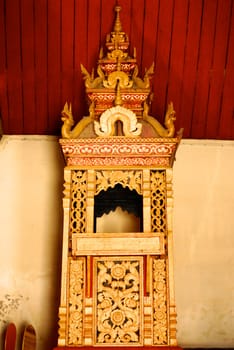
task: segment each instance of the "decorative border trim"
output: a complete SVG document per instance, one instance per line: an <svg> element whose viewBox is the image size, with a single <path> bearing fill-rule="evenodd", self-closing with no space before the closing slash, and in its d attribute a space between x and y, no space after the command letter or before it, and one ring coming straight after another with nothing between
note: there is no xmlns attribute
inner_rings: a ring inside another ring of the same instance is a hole
<svg viewBox="0 0 234 350"><path fill-rule="evenodd" d="M90 167L95 166L150 166L169 167L170 165L170 160L167 158L91 158L68 157L67 161L67 165L70 166L82 166L82 167L86 166Z"/></svg>
<svg viewBox="0 0 234 350"><path fill-rule="evenodd" d="M119 166L124 165L129 166L133 165L134 166L138 165L143 166L164 166L168 167L171 163L170 158L173 162L175 152L180 141L180 138L168 139L163 138L161 139L155 139L151 138L147 139L138 138L114 137L107 138L78 139L72 140L59 139L60 144L67 163L67 165L97 166L106 166L115 165Z"/></svg>

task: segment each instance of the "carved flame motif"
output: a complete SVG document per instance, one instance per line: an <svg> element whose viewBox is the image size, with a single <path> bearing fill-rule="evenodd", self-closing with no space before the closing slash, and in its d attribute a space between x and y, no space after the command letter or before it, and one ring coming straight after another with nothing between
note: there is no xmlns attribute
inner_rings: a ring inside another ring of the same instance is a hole
<svg viewBox="0 0 234 350"><path fill-rule="evenodd" d="M116 106L111 108L107 110L102 114L100 118L100 122L94 121L94 128L97 135L105 137L110 136L114 136L116 132L115 129L115 124L119 119L123 124L123 130L124 136L132 137L140 135L142 128L142 124L138 123L135 113L130 110L120 106Z"/></svg>
<svg viewBox="0 0 234 350"><path fill-rule="evenodd" d="M114 188L116 184L121 184L124 188L127 187L131 190L136 190L138 194L142 194L142 171L136 171L132 170L128 171L117 170L117 171L102 170L96 172L96 194L97 194L102 190L107 190L109 187Z"/></svg>
<svg viewBox="0 0 234 350"><path fill-rule="evenodd" d="M106 259L104 260L99 260L97 263L97 299L96 303L97 311L97 344L107 343L120 344L130 343L131 344L139 344L140 340L140 318L141 310L140 275L140 266L141 258L136 258L130 261L130 258Z"/></svg>

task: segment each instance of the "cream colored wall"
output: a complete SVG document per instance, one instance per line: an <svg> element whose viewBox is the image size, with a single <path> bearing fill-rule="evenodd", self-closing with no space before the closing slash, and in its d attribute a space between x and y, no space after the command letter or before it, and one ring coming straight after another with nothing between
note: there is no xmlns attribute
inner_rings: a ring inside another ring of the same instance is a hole
<svg viewBox="0 0 234 350"><path fill-rule="evenodd" d="M174 234L175 268L175 287L178 317L178 340L182 346L205 347L234 347L234 175L234 142L208 141L186 141L182 142L177 154L177 160L174 166Z"/></svg>
<svg viewBox="0 0 234 350"><path fill-rule="evenodd" d="M178 317L178 339L181 346L188 347L234 347L233 334L234 324L232 311L234 307L233 275L234 259L233 249L234 243L234 188L233 184L234 162L234 142L194 141L183 140L179 148L174 168L174 190L175 200L174 217L175 287ZM38 350L51 350L56 341L57 321L57 311L59 299L59 291L62 224L63 159L56 138L44 136L4 136L0 142L0 191L1 195L0 206L0 221L1 225L0 244L0 340L7 323L12 321L16 323L19 332L25 323L33 323L38 335Z"/></svg>
<svg viewBox="0 0 234 350"><path fill-rule="evenodd" d="M0 221L1 225L0 246L0 338L7 322L16 322L18 333L26 323L32 323L38 335L38 350L49 350L56 341L57 321L57 310L59 298L59 280L62 227L62 207L61 209L63 182L63 159L55 138L34 136L24 137L18 136L4 136L0 143L0 162L1 166L0 177Z"/></svg>

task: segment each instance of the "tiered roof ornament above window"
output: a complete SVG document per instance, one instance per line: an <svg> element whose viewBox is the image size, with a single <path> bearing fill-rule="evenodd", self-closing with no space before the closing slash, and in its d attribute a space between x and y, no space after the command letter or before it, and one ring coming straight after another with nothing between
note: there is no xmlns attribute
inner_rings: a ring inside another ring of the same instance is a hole
<svg viewBox="0 0 234 350"><path fill-rule="evenodd" d="M132 58L129 54L129 42L128 37L122 29L120 18L121 6L115 6L116 16L113 31L106 37L106 54L101 47L98 63L96 77L93 70L90 74L82 64L81 67L86 89L86 93L89 106L89 116L83 117L73 129L74 121L72 113L72 107L66 103L62 112L62 118L63 122L62 131L62 137L66 139L86 138L119 136L151 138L173 138L175 133L174 121L175 121L175 112L172 103L169 103L165 118L164 126L159 123L156 118L148 115L152 98L151 86L150 81L154 72L154 63L147 69L143 78L138 77L138 68L135 50Z"/></svg>

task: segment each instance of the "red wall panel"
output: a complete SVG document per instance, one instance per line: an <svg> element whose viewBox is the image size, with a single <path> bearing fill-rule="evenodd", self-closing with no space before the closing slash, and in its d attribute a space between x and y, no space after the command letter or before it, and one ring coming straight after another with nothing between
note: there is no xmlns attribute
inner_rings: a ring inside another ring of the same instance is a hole
<svg viewBox="0 0 234 350"><path fill-rule="evenodd" d="M35 85L35 129L34 133L37 134L43 133L44 134L49 134L48 121L48 94L47 75L48 71L47 62L48 35L47 37L48 27L48 19L47 12L48 14L47 0L34 1L34 53Z"/></svg>
<svg viewBox="0 0 234 350"><path fill-rule="evenodd" d="M188 3L187 25L186 30L186 36L185 49L182 80L181 97L180 104L177 115L179 116L180 127L183 127L185 136L191 137L192 133L192 125L195 93L197 78L198 59L199 55L199 49L201 34L201 30L203 3L201 0L196 1L192 1Z"/></svg>
<svg viewBox="0 0 234 350"><path fill-rule="evenodd" d="M228 39L230 30L230 20L231 12L228 17L228 15L231 3L232 2L228 0L218 2L216 21L216 34L214 40L214 44L212 61L210 69L209 96L207 110L206 135L207 138L215 138L219 131L218 129L219 125L220 114L220 110L222 99L221 99L224 86L224 74L226 63L228 43Z"/></svg>
<svg viewBox="0 0 234 350"><path fill-rule="evenodd" d="M74 61L74 30L75 18L73 14L74 8L74 0L62 0L61 5L62 5L61 10L61 102L67 99L72 101L73 93L73 83Z"/></svg>
<svg viewBox="0 0 234 350"><path fill-rule="evenodd" d="M225 65L223 71L223 86L221 94L221 99L219 115L220 116L219 121L218 134L218 138L230 139L234 139L234 107L233 109L234 91L233 85L234 79L234 3L232 0L231 2L230 17L229 26L228 45Z"/></svg>
<svg viewBox="0 0 234 350"><path fill-rule="evenodd" d="M19 1L10 0L4 2L5 26L3 36L5 40L5 55L6 61L5 67L0 67L1 75L4 69L6 75L5 86L6 92L5 97L7 97L8 103L8 110L2 110L3 129L5 132L5 120L7 119L8 130L13 134L16 133L23 133L23 104L22 81L22 61L21 38L21 26L20 5Z"/></svg>
<svg viewBox="0 0 234 350"><path fill-rule="evenodd" d="M35 14L34 7L34 3L29 0L21 0L20 13L21 34L20 38L21 42L21 51L22 61L21 65L22 69L21 73L22 79L22 93L23 123L23 131L28 134L33 133L36 128L35 107L35 61L34 38L34 18Z"/></svg>
<svg viewBox="0 0 234 350"><path fill-rule="evenodd" d="M183 90L183 79L185 64L186 45L186 41L188 22L189 5L187 0L179 0L174 2L172 33L170 53L170 63L168 68L169 72L168 81L168 88L167 93L166 100L172 100L177 111L181 103L182 94L187 94L187 90ZM179 126L185 128L185 126L181 125Z"/></svg>
<svg viewBox="0 0 234 350"><path fill-rule="evenodd" d="M62 35L62 27L61 23L62 13L62 0L48 0L47 3L48 8L47 10L48 15L47 48L47 69L48 101L48 130L54 130L55 133L58 133L59 129L59 121L58 119L60 110L59 106L63 105L62 104L61 95L62 73L62 43L61 39ZM68 32L68 37L70 34Z"/></svg>
<svg viewBox="0 0 234 350"><path fill-rule="evenodd" d="M73 51L74 58L74 66L73 77L74 81L73 86L73 94L71 102L72 102L73 110L74 117L82 116L87 114L87 110L86 106L84 85L80 67L80 64L87 66L88 61L87 52L88 23L88 0L81 0L75 1L74 14L74 53ZM62 101L63 106L66 101ZM69 101L69 98L64 99Z"/></svg>
<svg viewBox="0 0 234 350"><path fill-rule="evenodd" d="M162 123L165 112L167 101L168 82L169 76L169 70L171 55L171 48L173 17L174 0L169 0L167 1L159 1L158 31L155 45L156 45L155 67L154 88L154 99L152 109L153 113ZM172 101L172 95L168 98Z"/></svg>
<svg viewBox="0 0 234 350"><path fill-rule="evenodd" d="M4 134L45 134L60 135L61 123L60 114L65 102L72 102L74 116L77 121L88 112L85 97L84 85L80 69L81 62L90 72L96 66L100 47L105 45L105 36L113 29L115 0L0 0L0 77L1 113ZM177 116L176 129L184 127L184 137L193 138L234 139L233 105L234 55L233 0L118 0L123 9L120 14L123 30L129 35L131 56L136 47L140 74L154 62L155 66L155 74L152 80L152 88L154 95L151 112L162 123L168 102L173 101Z"/></svg>
<svg viewBox="0 0 234 350"><path fill-rule="evenodd" d="M209 97L210 71L211 66L212 66L216 24L217 8L217 1L209 0L204 2L201 25L201 34L199 46L198 64L197 71L195 93L194 100L194 104L192 118L192 130L191 134L193 138L205 138L205 132L207 113L207 108Z"/></svg>

